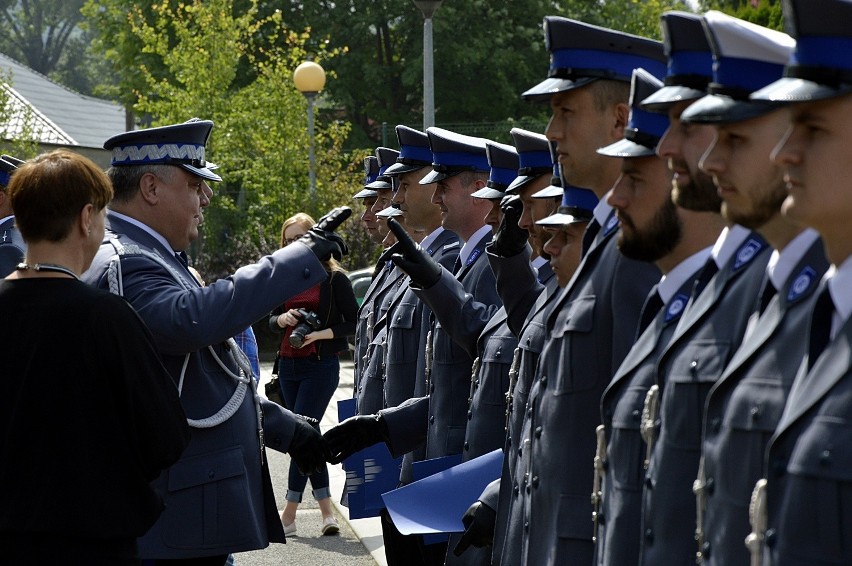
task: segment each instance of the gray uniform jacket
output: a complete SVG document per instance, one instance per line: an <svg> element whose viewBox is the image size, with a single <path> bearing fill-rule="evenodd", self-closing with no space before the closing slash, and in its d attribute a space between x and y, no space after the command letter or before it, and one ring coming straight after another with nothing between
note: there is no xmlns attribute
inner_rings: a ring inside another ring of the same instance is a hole
<svg viewBox="0 0 852 566"><path fill-rule="evenodd" d="M519 337L517 354L516 381L511 393L504 445L503 467L500 478L488 486L479 499L497 512L491 562L499 565L504 541L507 537L510 502L517 494L518 480L514 476L518 454L518 446L528 395L534 379L539 356L544 346L546 332L545 327L549 307L560 289L549 265L539 271L537 279L529 263L529 251L509 258L487 255L497 278L497 288L508 314L507 323ZM530 306L529 295L538 292L534 302ZM513 327L513 321L524 319L518 327Z"/></svg>
<svg viewBox="0 0 852 566"><path fill-rule="evenodd" d="M370 341L362 358L361 371L356 392L358 414L374 414L384 407L384 380L385 353L387 330L387 313L394 297L402 292L407 279L404 273L398 268L394 266L384 280L379 290L374 294L370 314L365 322L372 322L372 326L365 335ZM364 320L359 317L359 324Z"/></svg>
<svg viewBox="0 0 852 566"><path fill-rule="evenodd" d="M357 396L360 380L366 365L365 357L368 347L374 336L373 328L375 323L374 309L378 291L387 279L392 267L386 261L376 267L378 272L374 277L365 294L361 306L359 307L354 342L353 360L354 364L354 396Z"/></svg>
<svg viewBox="0 0 852 566"><path fill-rule="evenodd" d="M590 564L593 559L591 509L592 463L595 451L595 429L600 422L600 396L634 341L640 310L650 289L661 277L655 265L624 258L616 248L617 223L609 222L600 231L571 280L556 300L547 320L548 337L539 360L538 379L530 394L524 423L516 477L521 478L519 496L513 500L509 521L521 523L520 540L505 540L502 564Z"/></svg>
<svg viewBox="0 0 852 566"><path fill-rule="evenodd" d="M430 326L431 311L410 286L410 279L406 278L401 292L396 294L389 306L387 318L387 340L384 382L384 407L393 407L412 397L426 395L425 371L426 341ZM452 269L461 247L457 234L444 230L437 237L431 246L426 250L435 261L447 269Z"/></svg>
<svg viewBox="0 0 852 566"><path fill-rule="evenodd" d="M809 369L804 363L793 384L781 419L769 444L766 465L768 519L763 564L776 565L851 564L852 560L849 519L852 514L852 459L849 447L852 442L852 319L847 319L833 339Z"/></svg>
<svg viewBox="0 0 852 566"><path fill-rule="evenodd" d="M26 250L26 245L19 231L16 227L14 221L14 216L0 224L0 278L5 277L15 271L16 267L19 263L23 262Z"/></svg>
<svg viewBox="0 0 852 566"><path fill-rule="evenodd" d="M411 400L394 409L382 411L391 435L391 450L396 456L411 451L422 443L424 430L426 435L426 459L462 453L466 426L470 378L476 347L476 340L487 322L500 306L496 291L494 276L487 261L482 258L484 247L491 237L484 237L476 244L470 260L455 276L444 270L440 280L428 289L415 289L415 293L437 314L442 311L449 326L446 331L438 321L433 328L433 362L427 396ZM424 404L428 405L427 416L421 420Z"/></svg>
<svg viewBox="0 0 852 566"><path fill-rule="evenodd" d="M135 245L162 257L169 269L144 254L128 253L120 258L123 294L150 329L164 364L178 384L182 379L181 402L188 419L204 419L218 412L235 393L235 380L228 376L213 354L233 373L238 369L225 342L289 298L328 277L320 261L303 245L291 245L261 259L258 263L237 270L233 275L202 288L173 253L145 231L109 213L110 231L83 280L105 290L110 288L109 272L116 250L110 239L116 238L130 253ZM227 554L266 547L269 542L284 542L284 535L259 437L257 408L250 389L229 419L210 428L192 428L190 445L179 460L153 483L163 496L166 508L150 531L138 541L141 558L184 558ZM279 406L261 398L265 445L282 452L287 451L295 430L295 416ZM174 273L183 281L177 283Z"/></svg>
<svg viewBox="0 0 852 566"><path fill-rule="evenodd" d="M660 391L659 429L644 482L641 563L646 565L695 563L696 502L692 489L699 465L704 405L709 390L719 378L742 339L749 318L755 308L771 249L756 233L751 233L723 268L718 271L699 295L691 300L659 362L656 383Z"/></svg>
<svg viewBox="0 0 852 566"><path fill-rule="evenodd" d="M601 504L598 513L598 530L595 551L595 564L616 566L637 563L639 558L642 491L646 446L640 434L641 415L647 391L655 383L658 360L673 334L695 283L696 272L687 279L666 305L661 308L631 349L604 392L601 401L601 414L606 436L606 446Z"/></svg>

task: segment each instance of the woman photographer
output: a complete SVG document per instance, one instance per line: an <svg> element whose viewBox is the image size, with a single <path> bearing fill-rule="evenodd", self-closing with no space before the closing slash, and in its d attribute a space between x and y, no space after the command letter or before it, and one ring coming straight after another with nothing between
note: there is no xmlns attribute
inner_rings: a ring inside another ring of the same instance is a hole
<svg viewBox="0 0 852 566"><path fill-rule="evenodd" d="M272 313L269 320L272 331L285 332L279 347L277 365L282 396L287 407L295 413L321 420L331 398L339 383L339 353L348 349L347 337L354 335L358 307L352 286L345 272L333 258L325 263L328 279L291 299ZM291 462L285 508L280 515L287 536L296 533L296 513L308 478L300 474L296 466ZM328 470L310 475L314 495L323 516L322 535L330 535L338 532L339 528L332 511L330 496ZM306 233L316 223L308 214L300 213L286 220L282 225L281 247L288 245Z"/></svg>

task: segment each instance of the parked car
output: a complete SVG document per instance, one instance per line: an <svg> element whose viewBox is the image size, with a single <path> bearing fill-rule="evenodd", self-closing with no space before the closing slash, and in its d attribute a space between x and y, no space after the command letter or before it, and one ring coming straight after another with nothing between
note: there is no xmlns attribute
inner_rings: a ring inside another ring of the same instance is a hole
<svg viewBox="0 0 852 566"><path fill-rule="evenodd" d="M374 267L366 267L348 273L359 307L362 305L366 293L372 281Z"/></svg>

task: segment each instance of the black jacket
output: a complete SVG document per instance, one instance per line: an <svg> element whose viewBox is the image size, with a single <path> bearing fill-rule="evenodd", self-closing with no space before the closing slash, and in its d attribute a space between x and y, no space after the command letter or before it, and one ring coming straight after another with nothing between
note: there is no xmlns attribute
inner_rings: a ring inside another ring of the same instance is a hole
<svg viewBox="0 0 852 566"><path fill-rule="evenodd" d="M358 306L350 280L342 271L331 271L327 279L320 283L320 298L317 313L322 322L322 329L329 328L334 332L334 338L327 340L319 340L314 343L319 357L326 357L348 349L347 337L355 335ZM277 324L277 317L285 311L286 303L274 309L269 318L270 329L278 334L282 334L286 330Z"/></svg>

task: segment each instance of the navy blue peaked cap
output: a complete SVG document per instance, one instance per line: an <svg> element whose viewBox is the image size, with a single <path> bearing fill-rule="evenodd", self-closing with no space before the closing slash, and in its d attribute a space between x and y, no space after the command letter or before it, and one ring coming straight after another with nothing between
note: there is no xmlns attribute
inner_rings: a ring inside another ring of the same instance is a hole
<svg viewBox="0 0 852 566"><path fill-rule="evenodd" d="M656 147L670 124L667 114L649 112L642 109L640 103L663 87L663 83L642 68L634 70L631 86L630 103L630 115L623 139L597 150L598 154L614 157L642 157L655 155Z"/></svg>
<svg viewBox="0 0 852 566"><path fill-rule="evenodd" d="M785 69L784 77L752 94L751 99L786 103L803 102L831 98L852 93L852 25L852 0L783 0L783 10L787 29L797 41L795 50Z"/></svg>
<svg viewBox="0 0 852 566"><path fill-rule="evenodd" d="M507 187L515 180L519 166L519 156L514 146L494 142L489 140L486 144L486 152L490 170L489 178L485 187L474 192L471 196L484 199L501 199L505 196Z"/></svg>
<svg viewBox="0 0 852 566"><path fill-rule="evenodd" d="M377 179L379 171L378 159L374 156L368 156L364 158L364 167L365 175L364 188L353 196L354 199L362 199L379 196L375 190L366 187Z"/></svg>
<svg viewBox="0 0 852 566"><path fill-rule="evenodd" d="M564 187L563 198L562 202L555 213L536 222L536 224L544 226L561 226L590 221L593 216L593 212L598 203L598 199L594 192L590 190L569 185Z"/></svg>
<svg viewBox="0 0 852 566"><path fill-rule="evenodd" d="M378 147L375 152L379 168L378 175L374 181L366 185L366 188L370 188L376 190L391 190L393 187L393 180L391 176L386 174L387 169L395 163L398 156L399 152L393 149L384 147Z"/></svg>
<svg viewBox="0 0 852 566"><path fill-rule="evenodd" d="M468 136L435 127L429 127L426 132L428 136L432 155L432 171L425 176L419 183L423 185L433 183L466 171L490 172L490 168L486 154L485 139Z"/></svg>
<svg viewBox="0 0 852 566"><path fill-rule="evenodd" d="M519 164L516 179L509 184L505 193L514 194L539 177L546 174L550 174L553 166L553 160L550 148L550 143L544 135L518 128L512 128L510 132L519 157Z"/></svg>
<svg viewBox="0 0 852 566"><path fill-rule="evenodd" d="M428 136L422 132L403 125L397 125L395 129L400 148L400 151L395 163L388 168L384 173L388 175L397 175L418 170L422 168L431 166L432 160L432 152L429 143Z"/></svg>
<svg viewBox="0 0 852 566"><path fill-rule="evenodd" d="M214 123L208 120L193 119L185 123L126 132L109 138L104 144L104 149L112 151L111 165L115 167L157 164L175 165L182 168L190 173L208 180L221 181L220 177L208 169L205 157L205 147Z"/></svg>
<svg viewBox="0 0 852 566"><path fill-rule="evenodd" d="M16 170L18 165L24 163L23 161L12 158L10 158L15 160L6 159L12 156L8 156L4 155L0 157L0 187L6 188L10 182L12 173Z"/></svg>
<svg viewBox="0 0 852 566"><path fill-rule="evenodd" d="M634 68L643 67L661 78L665 72L665 56L661 42L557 16L548 16L544 18L545 45L550 53L550 66L547 79L523 93L522 97L529 100L545 100L554 94L581 87L599 79L605 79L629 82Z"/></svg>
<svg viewBox="0 0 852 566"><path fill-rule="evenodd" d="M668 108L677 102L693 100L704 96L706 89L712 78L712 67L713 63L711 47L704 31L702 16L686 12L670 11L662 14L660 24L664 42L664 47L667 58L667 71L664 81L664 86L647 99L641 101L644 110L659 112L667 112Z"/></svg>
<svg viewBox="0 0 852 566"><path fill-rule="evenodd" d="M696 123L729 123L755 118L775 109L779 106L768 101L750 100L750 94L782 77L785 63L789 60L796 41L786 34L750 23L717 11L708 11L704 20L707 35L712 45L714 56L714 80L708 88L708 94L685 109L681 116L682 121Z"/></svg>
<svg viewBox="0 0 852 566"><path fill-rule="evenodd" d="M563 198L563 185L560 165L556 153L556 147L555 143L549 143L550 148L551 160L553 164L552 169L551 184L530 196L533 198Z"/></svg>

